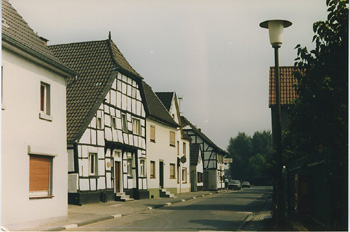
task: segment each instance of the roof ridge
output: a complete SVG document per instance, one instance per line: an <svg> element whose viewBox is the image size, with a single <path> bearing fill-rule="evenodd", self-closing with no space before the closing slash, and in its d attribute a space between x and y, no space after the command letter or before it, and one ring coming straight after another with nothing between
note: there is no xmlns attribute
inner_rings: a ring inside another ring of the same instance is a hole
<svg viewBox="0 0 350 232"><path fill-rule="evenodd" d="M107 39L103 40L98 40L90 41L74 42L66 43L56 44L48 45L48 47L60 46L67 45L83 44L88 43L105 42L109 40Z"/></svg>

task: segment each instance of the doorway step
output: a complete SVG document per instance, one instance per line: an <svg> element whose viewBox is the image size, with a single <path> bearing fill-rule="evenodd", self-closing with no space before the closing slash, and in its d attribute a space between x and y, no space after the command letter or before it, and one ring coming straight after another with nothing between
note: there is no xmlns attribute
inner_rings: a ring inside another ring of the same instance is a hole
<svg viewBox="0 0 350 232"><path fill-rule="evenodd" d="M128 201L132 201L135 199L131 198L130 197L130 196L125 194L125 192L120 192L116 194L115 200L118 201L124 201L124 202Z"/></svg>
<svg viewBox="0 0 350 232"><path fill-rule="evenodd" d="M161 189L159 190L160 192L160 197L169 198L174 198L174 194L172 194L168 191L165 189Z"/></svg>

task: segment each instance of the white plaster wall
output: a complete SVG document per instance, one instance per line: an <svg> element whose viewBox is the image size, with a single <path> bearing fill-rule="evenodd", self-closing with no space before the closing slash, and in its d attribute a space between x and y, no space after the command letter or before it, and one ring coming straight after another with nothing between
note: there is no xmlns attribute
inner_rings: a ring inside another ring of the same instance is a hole
<svg viewBox="0 0 350 232"><path fill-rule="evenodd" d="M5 108L2 112L1 142L2 146L1 151L2 156L1 165L1 221L4 226L15 223L19 223L33 220L42 219L67 215L67 195L68 189L66 137L66 88L64 78L38 65L18 56L3 48L2 53L4 100L4 104ZM29 164L28 145L39 152L46 152L57 155L53 159L53 168L52 172L53 178L52 193L55 197L51 198L31 200L29 198ZM51 115L53 119L51 122L39 119L40 81L50 84L51 96Z"/></svg>
<svg viewBox="0 0 350 232"><path fill-rule="evenodd" d="M150 119L146 119L147 156L147 162L146 164L147 170L148 188L159 188L159 162L161 159L164 163L164 188L176 188L177 185L176 174L175 172L175 179L170 179L170 163L175 164L175 168L176 170L177 156L177 152L176 147L170 146L170 131L175 131L175 128L172 128L154 121ZM150 161L155 161L156 165L156 178L152 179L150 177ZM150 141L150 125L154 125L155 129L156 143Z"/></svg>

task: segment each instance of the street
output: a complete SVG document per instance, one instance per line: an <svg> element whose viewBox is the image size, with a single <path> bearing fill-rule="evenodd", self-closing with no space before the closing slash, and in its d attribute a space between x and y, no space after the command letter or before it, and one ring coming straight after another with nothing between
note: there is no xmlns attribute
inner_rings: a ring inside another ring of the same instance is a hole
<svg viewBox="0 0 350 232"><path fill-rule="evenodd" d="M209 196L175 204L157 209L145 211L119 218L95 223L77 228L74 230L85 231L155 231L184 230L211 230L232 231L242 229L245 220L251 217L254 212L258 211L265 201L271 196L272 187L254 187L238 191L231 191L221 194Z"/></svg>

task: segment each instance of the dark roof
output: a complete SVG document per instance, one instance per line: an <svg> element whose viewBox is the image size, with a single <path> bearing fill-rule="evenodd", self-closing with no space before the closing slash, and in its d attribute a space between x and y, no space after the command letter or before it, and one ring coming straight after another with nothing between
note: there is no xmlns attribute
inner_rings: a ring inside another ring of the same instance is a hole
<svg viewBox="0 0 350 232"><path fill-rule="evenodd" d="M280 73L281 105L289 105L294 104L294 100L298 97L297 92L295 86L297 84L297 80L294 75L295 70L295 66L283 66L279 68ZM276 103L275 80L275 67L270 67L269 74L269 106L277 104Z"/></svg>
<svg viewBox="0 0 350 232"><path fill-rule="evenodd" d="M219 147L213 142L199 129L192 124L186 117L182 116L181 117L181 124L182 128L186 127L187 125L191 127L191 128L194 132L196 134L200 137L207 143L214 148L217 152L222 153L228 154L227 152ZM185 130L184 128L183 130Z"/></svg>
<svg viewBox="0 0 350 232"><path fill-rule="evenodd" d="M142 89L146 103L147 104L144 104L147 116L154 119L162 122L170 126L176 127L180 127L179 126L170 115L168 111L149 85L143 81L142 82Z"/></svg>
<svg viewBox="0 0 350 232"><path fill-rule="evenodd" d="M121 53L111 39L106 40L75 43L57 45L49 46L50 50L65 64L79 74L78 79L71 78L67 83L67 141L74 141L80 138L100 105L103 101L112 84L115 77L115 70L121 72L137 81L141 81L142 77L133 69Z"/></svg>
<svg viewBox="0 0 350 232"><path fill-rule="evenodd" d="M200 150L200 144L191 144L190 147L190 164L193 165L197 165L198 161L198 157Z"/></svg>
<svg viewBox="0 0 350 232"><path fill-rule="evenodd" d="M39 37L29 26L19 14L12 6L7 0L2 0L2 40L21 50L26 52L50 65L54 66L68 74L68 76L77 74L67 67L53 54Z"/></svg>
<svg viewBox="0 0 350 232"><path fill-rule="evenodd" d="M169 111L171 106L172 100L173 98L175 93L173 92L156 92L156 94L158 97L162 102L168 111Z"/></svg>

